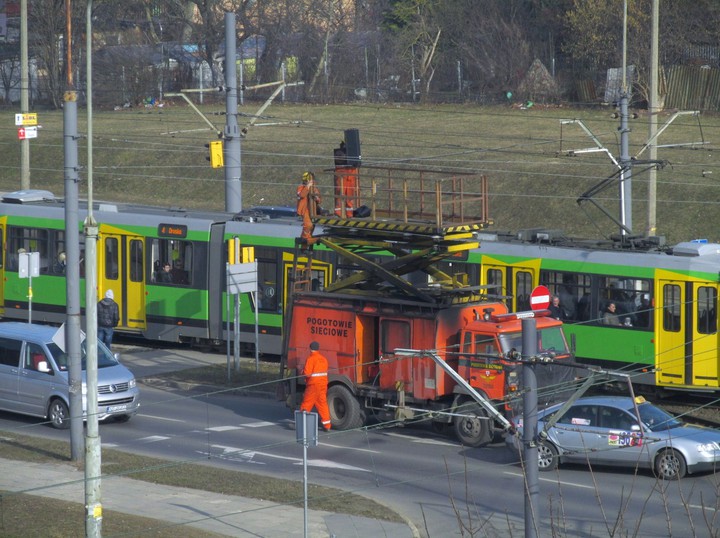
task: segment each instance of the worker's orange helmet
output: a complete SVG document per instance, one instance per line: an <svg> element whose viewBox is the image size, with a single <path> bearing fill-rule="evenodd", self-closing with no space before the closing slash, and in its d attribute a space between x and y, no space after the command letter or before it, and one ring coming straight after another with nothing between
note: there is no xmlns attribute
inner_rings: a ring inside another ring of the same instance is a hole
<svg viewBox="0 0 720 538"><path fill-rule="evenodd" d="M303 174L302 179L303 183L307 183L311 180L314 180L315 177L313 173L309 171L308 171Z"/></svg>

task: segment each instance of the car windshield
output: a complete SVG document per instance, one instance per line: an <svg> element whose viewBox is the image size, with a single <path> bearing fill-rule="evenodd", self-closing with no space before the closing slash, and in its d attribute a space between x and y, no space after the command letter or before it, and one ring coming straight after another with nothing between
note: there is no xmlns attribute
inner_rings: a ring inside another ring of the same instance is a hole
<svg viewBox="0 0 720 538"><path fill-rule="evenodd" d="M538 353L551 352L557 355L563 355L570 354L561 328L560 326L541 329L537 331L538 335ZM499 336L503 354L513 350L522 351L522 333L506 333Z"/></svg>
<svg viewBox="0 0 720 538"><path fill-rule="evenodd" d="M647 402L639 405L638 408L643 425L651 431L663 431L682 426L682 422L675 418L665 411ZM634 412L631 408L630 413Z"/></svg>
<svg viewBox="0 0 720 538"><path fill-rule="evenodd" d="M119 364L112 354L105 345L98 341L97 351L98 359L98 368L103 368L115 366ZM68 360L66 352L62 351L55 343L49 343L48 348L52 354L58 367L62 371L67 371L68 367ZM81 361L82 371L86 370L86 342L84 339L81 345Z"/></svg>

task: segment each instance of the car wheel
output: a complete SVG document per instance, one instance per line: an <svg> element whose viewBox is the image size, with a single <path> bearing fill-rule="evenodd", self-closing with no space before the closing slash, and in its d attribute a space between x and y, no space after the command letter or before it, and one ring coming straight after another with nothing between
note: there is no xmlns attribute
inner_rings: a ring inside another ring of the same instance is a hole
<svg viewBox="0 0 720 538"><path fill-rule="evenodd" d="M687 466L684 457L677 451L673 449L667 449L658 454L655 461L655 472L658 477L665 480L674 480L682 478L687 474Z"/></svg>
<svg viewBox="0 0 720 538"><path fill-rule="evenodd" d="M332 427L341 430L348 430L358 428L364 424L363 415L361 411L359 402L348 388L342 385L333 385L328 389L327 400L331 418Z"/></svg>
<svg viewBox="0 0 720 538"><path fill-rule="evenodd" d="M48 418L52 426L57 429L66 429L70 427L70 419L68 406L60 399L56 398L51 401L48 411Z"/></svg>
<svg viewBox="0 0 720 538"><path fill-rule="evenodd" d="M547 441L540 441L537 446L538 454L538 469L541 471L552 471L558 468L559 460L559 454L557 448Z"/></svg>
<svg viewBox="0 0 720 538"><path fill-rule="evenodd" d="M492 439L491 426L492 428L492 422L488 417L486 412L476 403L465 403L460 406L453 412L464 415L455 417L453 421L454 431L457 438L464 446L471 447L481 447L489 444Z"/></svg>

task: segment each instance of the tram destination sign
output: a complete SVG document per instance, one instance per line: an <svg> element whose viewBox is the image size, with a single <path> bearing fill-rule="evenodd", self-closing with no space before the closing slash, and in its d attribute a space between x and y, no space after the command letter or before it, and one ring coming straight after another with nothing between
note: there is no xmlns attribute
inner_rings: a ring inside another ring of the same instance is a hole
<svg viewBox="0 0 720 538"><path fill-rule="evenodd" d="M158 236L168 238L183 238L187 237L187 227L188 226L184 225L162 223L158 225Z"/></svg>

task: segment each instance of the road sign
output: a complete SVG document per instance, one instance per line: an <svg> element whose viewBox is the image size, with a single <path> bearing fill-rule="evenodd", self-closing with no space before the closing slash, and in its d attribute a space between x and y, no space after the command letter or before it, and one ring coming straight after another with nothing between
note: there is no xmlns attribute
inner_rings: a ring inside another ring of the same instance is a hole
<svg viewBox="0 0 720 538"><path fill-rule="evenodd" d="M533 289L531 293L530 300L530 305L532 310L543 310L548 308L550 304L550 291L546 286L540 285Z"/></svg>
<svg viewBox="0 0 720 538"><path fill-rule="evenodd" d="M18 114L15 114L15 126L36 126L38 122L38 117L37 113L22 113Z"/></svg>
<svg viewBox="0 0 720 538"><path fill-rule="evenodd" d="M18 139L21 140L29 139L33 138L37 138L37 127L19 127L18 130Z"/></svg>

